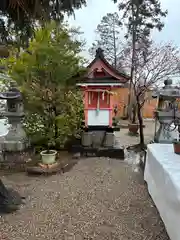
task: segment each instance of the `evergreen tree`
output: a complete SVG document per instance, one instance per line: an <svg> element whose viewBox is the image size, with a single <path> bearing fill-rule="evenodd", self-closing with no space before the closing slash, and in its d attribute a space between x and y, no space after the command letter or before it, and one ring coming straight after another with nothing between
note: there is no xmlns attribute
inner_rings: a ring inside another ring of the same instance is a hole
<svg viewBox="0 0 180 240"><path fill-rule="evenodd" d="M8 74L16 81L22 92L26 111L26 119L25 124L27 132L33 142L43 140L44 144L64 144L69 136L76 135L80 130L79 126L82 120L82 96L76 89L75 84L79 75L84 73L83 65L84 59L78 56L82 49L82 43L78 41L77 32L79 32L63 24L59 25L52 23L47 25L36 30L34 39L30 41L28 49L20 54L17 59L14 54L4 61Z"/></svg>
<svg viewBox="0 0 180 240"><path fill-rule="evenodd" d="M147 43L151 40L149 40L151 32L154 29L161 31L164 26L164 24L161 20L162 17L166 17L168 11L164 11L161 9L161 5L159 0L121 0L119 4L119 9L121 14L122 12L122 17L121 22L127 27L127 31L125 37L131 39L132 43L132 58L131 75L131 79L133 78L134 64L135 66L136 56L136 51L139 52L140 50L137 46L141 43L146 41L146 51L149 44ZM117 4L118 0L112 0ZM143 48L143 51L145 51L145 48Z"/></svg>
<svg viewBox="0 0 180 240"><path fill-rule="evenodd" d="M147 36L149 36L151 32L151 30L155 28L161 31L164 26L164 24L161 20L162 17L166 17L167 13L167 11L163 11L159 0L121 0L119 4L119 9L122 14L123 14L122 19L124 23L127 28L127 32L126 37L131 36L132 36L135 29L136 37L136 41L138 37L142 38L142 33ZM117 4L118 0L112 0Z"/></svg>
<svg viewBox="0 0 180 240"><path fill-rule="evenodd" d="M105 16L102 19L100 23L101 24L98 24L96 31L98 37L96 41L92 45L92 46L89 51L92 56L94 57L97 48L100 47L104 50L104 54L107 60L116 68L117 66L117 60L120 53L121 45L119 40L120 28L121 22L120 24L118 13L114 12L116 13L109 13Z"/></svg>
<svg viewBox="0 0 180 240"><path fill-rule="evenodd" d="M27 45L27 42L34 32L35 24L37 20L43 24L47 21L51 20L55 20L59 22L63 17L64 13L73 14L75 9L81 8L86 2L86 0L72 0L74 1L68 0L1 0L0 3L0 43L2 44L12 43L14 39L12 37L12 32L19 36L18 42L19 40L21 44Z"/></svg>

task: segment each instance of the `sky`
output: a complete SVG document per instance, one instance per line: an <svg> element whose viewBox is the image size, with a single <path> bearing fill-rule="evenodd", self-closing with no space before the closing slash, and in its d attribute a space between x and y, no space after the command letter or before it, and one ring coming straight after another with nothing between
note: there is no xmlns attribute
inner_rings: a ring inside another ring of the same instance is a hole
<svg viewBox="0 0 180 240"><path fill-rule="evenodd" d="M114 4L112 0L87 0L87 7L83 7L82 9L75 11L75 20L73 16L68 18L68 23L69 21L70 26L74 26L79 27L83 33L83 37L86 41L86 49L83 53L83 57L84 56L89 59L90 58L88 52L89 48L96 38L95 31L96 27L100 22L103 16L110 12L112 13L119 10L116 4ZM180 35L179 31L180 25L180 13L178 5L178 0L161 0L163 10L168 10L168 15L164 21L165 25L164 29L160 32L153 33L153 37L154 41L161 42L173 42L180 47Z"/></svg>

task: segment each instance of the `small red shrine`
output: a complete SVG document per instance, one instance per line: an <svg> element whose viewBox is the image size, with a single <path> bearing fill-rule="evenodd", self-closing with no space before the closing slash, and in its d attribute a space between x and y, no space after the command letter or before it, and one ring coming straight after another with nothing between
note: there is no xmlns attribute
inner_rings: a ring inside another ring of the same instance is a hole
<svg viewBox="0 0 180 240"><path fill-rule="evenodd" d="M81 83L76 84L80 86L83 92L84 101L85 124L86 128L92 127L90 128L96 127L96 130L99 126L102 130L102 127L107 128L112 128L113 110L114 103L113 100L113 92L116 88L123 87L125 83L129 80L128 76L118 71L108 63L104 56L102 48L97 48L95 59L88 65L88 72Z"/></svg>

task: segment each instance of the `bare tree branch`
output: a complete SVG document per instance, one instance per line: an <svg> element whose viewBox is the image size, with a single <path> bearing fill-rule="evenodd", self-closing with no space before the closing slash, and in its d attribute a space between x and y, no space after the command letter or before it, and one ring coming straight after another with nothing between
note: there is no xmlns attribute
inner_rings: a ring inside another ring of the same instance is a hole
<svg viewBox="0 0 180 240"><path fill-rule="evenodd" d="M172 78L177 79L180 75L180 53L178 48L171 43L165 44L156 44L152 43L146 51L146 60L143 55L144 49L141 48L141 46L136 46L136 57L135 55L136 60L135 62L134 77L132 80L133 91L135 96L141 97L143 95L151 88L161 84L167 79ZM131 49L124 51L123 61L120 62L123 63L123 67L126 71L130 71L131 63ZM144 102L144 98L142 101Z"/></svg>

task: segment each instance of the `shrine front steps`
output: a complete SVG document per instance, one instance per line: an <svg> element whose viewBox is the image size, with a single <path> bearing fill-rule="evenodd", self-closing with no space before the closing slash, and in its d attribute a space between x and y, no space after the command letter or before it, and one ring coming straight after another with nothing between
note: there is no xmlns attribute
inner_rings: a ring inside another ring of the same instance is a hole
<svg viewBox="0 0 180 240"><path fill-rule="evenodd" d="M75 154L78 153L80 153L80 156L93 157L106 157L111 158L124 160L124 149L119 147L120 148L114 147L104 148L102 147L98 148L88 147L84 147L81 145L73 145L71 149L71 152Z"/></svg>

